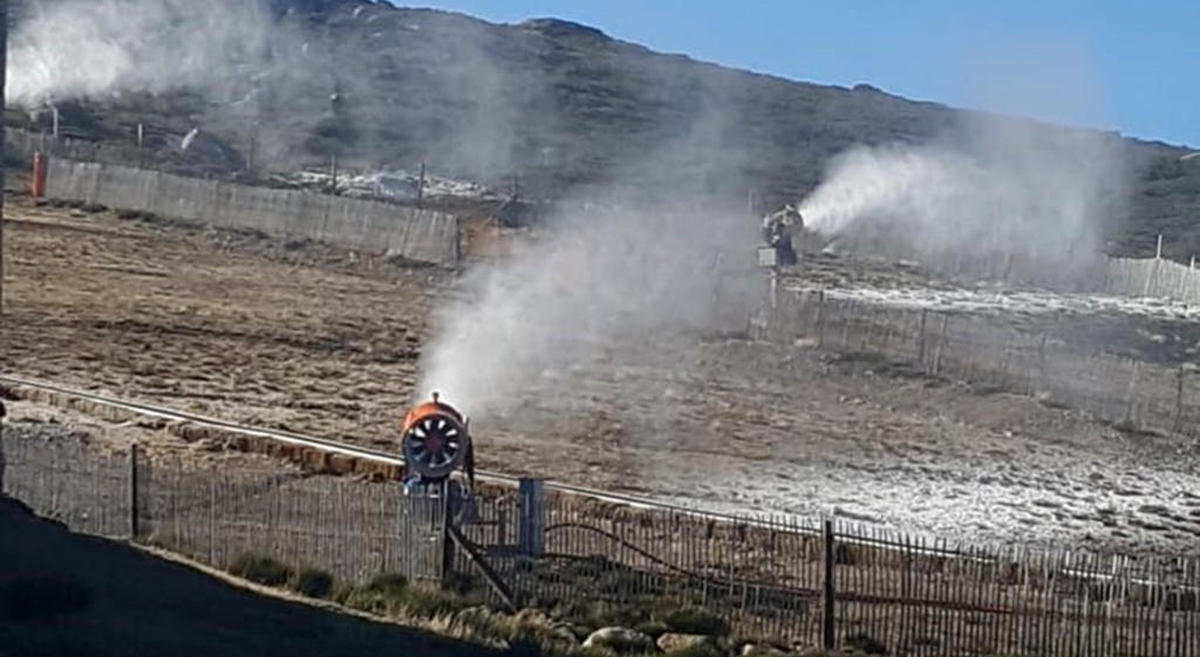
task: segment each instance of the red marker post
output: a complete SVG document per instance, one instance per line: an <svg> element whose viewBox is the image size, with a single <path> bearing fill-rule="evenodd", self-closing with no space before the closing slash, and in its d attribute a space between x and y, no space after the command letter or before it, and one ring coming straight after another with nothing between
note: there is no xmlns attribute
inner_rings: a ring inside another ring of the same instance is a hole
<svg viewBox="0 0 1200 657"><path fill-rule="evenodd" d="M32 198L37 199L43 198L45 194L46 164L46 158L41 152L35 152L33 156L31 194Z"/></svg>

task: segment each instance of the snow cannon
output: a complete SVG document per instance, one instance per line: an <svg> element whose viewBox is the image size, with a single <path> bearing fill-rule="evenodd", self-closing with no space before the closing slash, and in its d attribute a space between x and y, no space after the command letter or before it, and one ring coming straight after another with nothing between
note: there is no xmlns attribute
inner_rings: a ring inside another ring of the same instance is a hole
<svg viewBox="0 0 1200 657"><path fill-rule="evenodd" d="M473 489L474 482L473 448L468 428L469 420L453 406L440 401L438 392L434 392L431 401L420 403L407 412L403 425L402 444L405 459L406 481L425 485L443 482L457 470L462 469L468 478Z"/></svg>

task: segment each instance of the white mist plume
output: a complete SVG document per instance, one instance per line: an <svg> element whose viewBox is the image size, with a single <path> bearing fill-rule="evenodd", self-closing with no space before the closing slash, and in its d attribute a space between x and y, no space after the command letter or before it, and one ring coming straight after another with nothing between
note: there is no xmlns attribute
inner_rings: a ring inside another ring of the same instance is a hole
<svg viewBox="0 0 1200 657"><path fill-rule="evenodd" d="M260 0L51 0L31 6L10 37L6 96L11 105L33 108L43 103L72 98L95 97L126 91L162 91L184 87L212 90L231 85L231 75L246 67L262 63L273 34L273 20Z"/></svg>
<svg viewBox="0 0 1200 657"><path fill-rule="evenodd" d="M745 304L753 302L746 279L735 277L748 271L743 261L754 249L753 221L738 221L739 215L714 212L703 214L656 210L612 210L573 216L557 221L549 235L524 249L499 268L477 272L466 285L475 298L449 306L438 319L442 330L428 350L418 394L425 396L435 389L478 416L510 413L521 398L519 392L533 385L543 376L582 366L609 350L627 350L657 332L714 326L718 294L722 310L746 320Z"/></svg>
<svg viewBox="0 0 1200 657"><path fill-rule="evenodd" d="M759 223L746 215L744 186L734 173L746 159L739 137L742 129L728 89L715 84L690 116L680 119L674 135L660 139L642 155L622 163L602 192L587 193L588 200L545 220L541 235L494 267L474 271L463 283L470 298L443 308L434 321L438 332L425 351L417 395L428 396L434 389L478 418L515 417L529 391L538 391L538 405L569 413L594 400L564 382L564 374L585 374L594 364L642 362L649 345L667 343L690 329L744 330L751 311L761 300L761 274L753 263ZM636 382L623 382L620 395L633 394ZM727 190L711 184L723 171ZM652 398L662 391L641 389Z"/></svg>
<svg viewBox="0 0 1200 657"><path fill-rule="evenodd" d="M1019 261L1025 278L1066 283L1083 282L1100 254L1103 232L1124 210L1129 178L1120 138L1114 133L1068 128L992 114L968 113L936 138L920 145L902 144L853 148L831 161L825 180L801 205L806 224L827 235L904 257L913 255L933 267L987 275L1007 274L1015 261ZM1045 41L1023 35L1007 35L980 42L962 53L964 93L981 107L1068 124L1104 124L1105 97L1093 54L1087 44L1065 37Z"/></svg>
<svg viewBox="0 0 1200 657"><path fill-rule="evenodd" d="M831 161L825 182L800 204L807 226L829 237L845 235L887 235L888 246L901 253L940 257L1022 257L1052 268L1069 260L1078 262L1099 252L1103 227L1117 209L1124 188L1115 140L1101 133L1054 129L1030 123L997 119L969 127L967 137L916 146L900 145L852 148Z"/></svg>

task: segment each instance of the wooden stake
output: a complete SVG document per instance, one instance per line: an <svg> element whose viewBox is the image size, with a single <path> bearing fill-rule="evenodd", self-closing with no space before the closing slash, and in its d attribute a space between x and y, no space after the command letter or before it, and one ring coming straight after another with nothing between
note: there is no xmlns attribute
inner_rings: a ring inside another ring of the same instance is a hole
<svg viewBox="0 0 1200 657"><path fill-rule="evenodd" d="M138 445L135 443L130 446L129 459L128 492L129 516L129 534L130 540L136 540L139 534L139 518L138 509L139 505L138 494Z"/></svg>
<svg viewBox="0 0 1200 657"><path fill-rule="evenodd" d="M920 317L918 344L918 354L917 365L924 371L929 371L925 364L926 350L926 330L928 309L922 309Z"/></svg>
<svg viewBox="0 0 1200 657"><path fill-rule="evenodd" d="M1181 427L1183 407L1183 397L1185 370L1183 363L1177 368L1177 389L1175 409L1175 416L1173 424L1173 430L1177 432Z"/></svg>
<svg viewBox="0 0 1200 657"><path fill-rule="evenodd" d="M834 560L835 556L834 544L835 538L832 520L826 520L824 524L824 554L823 563L824 569L823 586L822 645L825 650L829 651L834 650L836 641L835 604Z"/></svg>

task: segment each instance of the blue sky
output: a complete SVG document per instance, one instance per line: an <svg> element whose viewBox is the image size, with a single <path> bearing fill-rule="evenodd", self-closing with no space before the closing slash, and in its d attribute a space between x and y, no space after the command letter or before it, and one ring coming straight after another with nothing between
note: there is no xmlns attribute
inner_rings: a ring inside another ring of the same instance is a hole
<svg viewBox="0 0 1200 657"><path fill-rule="evenodd" d="M864 81L905 97L1034 117L1062 123L1118 130L1127 135L1200 147L1200 0L1093 1L951 0L906 1L698 0L691 2L659 0L447 0L433 5L497 22L519 22L527 18L553 16L597 27L614 37L642 44L658 51L687 54L694 58L799 80L848 86Z"/></svg>

